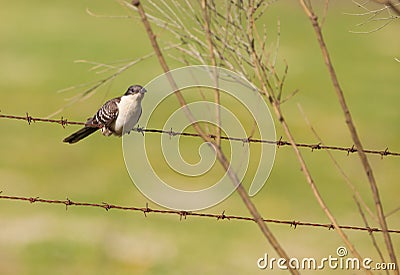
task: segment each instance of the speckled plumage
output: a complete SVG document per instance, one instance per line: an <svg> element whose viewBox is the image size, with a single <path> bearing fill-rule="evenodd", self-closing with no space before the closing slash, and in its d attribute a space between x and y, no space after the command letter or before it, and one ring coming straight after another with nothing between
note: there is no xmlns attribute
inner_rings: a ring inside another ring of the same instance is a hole
<svg viewBox="0 0 400 275"><path fill-rule="evenodd" d="M103 135L108 136L113 135L120 136L131 131L137 123L142 113L141 102L146 91L141 85L134 85L129 87L125 94L123 96L112 99L106 102L96 113L92 118L89 118L85 124L85 127L74 133L63 140L65 142L70 144L75 143L100 129Z"/></svg>

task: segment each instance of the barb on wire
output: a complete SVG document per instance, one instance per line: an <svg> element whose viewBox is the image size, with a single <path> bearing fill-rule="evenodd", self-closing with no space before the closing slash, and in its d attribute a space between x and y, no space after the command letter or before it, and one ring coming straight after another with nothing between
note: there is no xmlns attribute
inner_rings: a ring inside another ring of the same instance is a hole
<svg viewBox="0 0 400 275"><path fill-rule="evenodd" d="M180 220L185 219L190 216L209 218L213 218L217 220L228 220L251 221L255 222L254 218L245 216L229 215L225 214L225 209L221 214L209 213L191 212L175 210L171 210L150 208L147 202L145 207L123 206L104 202L100 203L91 203L74 201L68 198L64 200L43 199L39 197L33 197L13 196L1 195L2 193L0 190L0 200L25 201L32 203L57 204L65 205L66 209L71 206L102 208L108 211L111 209L115 209L127 211L142 212L146 218L148 217L148 213L169 214L179 216ZM325 228L329 230L334 229L333 224L320 223L304 222L293 220L263 219L263 221L267 223L282 224L289 225L295 229L299 226L310 227L316 227ZM374 232L381 232L381 228L371 227L366 227L346 225L340 225L339 227L343 229L359 231L365 231L369 233ZM388 232L393 233L400 234L400 230L394 229L389 229Z"/></svg>
<svg viewBox="0 0 400 275"><path fill-rule="evenodd" d="M60 120L42 118L34 117L30 116L28 112L27 112L25 116L21 116L7 115L0 114L0 118L10 119L19 120L23 120L27 121L29 125L33 122L40 122L57 123L64 127L67 125L82 125L86 124L84 122L68 121L66 118L65 120L62 116Z"/></svg>
<svg viewBox="0 0 400 275"><path fill-rule="evenodd" d="M41 122L54 123L59 124L64 127L68 125L85 125L85 122L69 121L63 118L59 119L49 119L36 117L32 117L28 113L24 116L7 115L0 114L0 118L9 119L19 120L23 120L27 121L29 125L33 122ZM358 152L358 149L353 145L350 147L333 146L329 145L323 145L319 143L296 143L297 146L303 148L308 148L313 151L320 150L325 150L340 151L345 152L348 154ZM281 139L274 141L270 140L266 140L248 137L244 138L238 137L220 136L221 140L225 140L241 142L246 143L260 143L275 144L278 148L284 146L291 146L290 142ZM176 132L171 129L169 130L156 129L146 128L135 128L133 130L139 133L153 133L166 134L172 137L176 136L197 137L201 137L198 133L180 132ZM389 151L388 146L383 150L377 150L363 149L363 153L379 155L383 158L385 156L400 156L400 152ZM216 135L212 134L206 134L211 139L217 139Z"/></svg>

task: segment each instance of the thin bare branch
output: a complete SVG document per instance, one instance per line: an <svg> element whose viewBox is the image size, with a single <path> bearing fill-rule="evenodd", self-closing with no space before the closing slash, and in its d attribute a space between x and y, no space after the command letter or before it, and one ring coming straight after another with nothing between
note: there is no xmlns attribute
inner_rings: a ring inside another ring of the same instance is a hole
<svg viewBox="0 0 400 275"><path fill-rule="evenodd" d="M399 211L400 211L400 207L397 207L397 208L387 213L385 216L388 217L394 214Z"/></svg>
<svg viewBox="0 0 400 275"><path fill-rule="evenodd" d="M352 192L353 193L353 197L358 207L361 203L364 208L368 213L371 218L375 221L378 222L378 220L376 216L368 206L348 176L343 170L342 168L336 160L333 155L329 150L325 150L327 151L327 153L337 169L340 173L344 179L346 183ZM309 127L314 135L322 146L323 142L321 138L307 117L304 111L300 105L298 105L298 107L303 116L304 119L306 123Z"/></svg>
<svg viewBox="0 0 400 275"><path fill-rule="evenodd" d="M380 225L384 229L383 233L386 245L391 261L397 265L397 260L390 235L386 230L387 229L387 225L382 204L379 193L378 187L376 183L372 168L366 155L363 151L363 146L350 112L344 96L344 93L341 87L330 57L317 17L310 6L309 6L302 0L299 1L310 21L316 34L319 45L334 88L336 92L339 102L344 114L348 128L355 146L359 149L358 154L369 182L375 204L375 206ZM400 274L397 269L396 274Z"/></svg>
<svg viewBox="0 0 400 275"><path fill-rule="evenodd" d="M357 16L363 18L363 21L355 25L358 28L364 27L368 29L364 31L356 30L352 30L349 32L360 34L369 34L380 30L396 20L400 19L400 3L394 3L389 0L375 0L360 2L353 0L352 2L358 7L362 9L362 12L354 13L344 13L352 16ZM369 26L375 23L380 23L377 27L370 28ZM378 8L376 3L379 3Z"/></svg>
<svg viewBox="0 0 400 275"><path fill-rule="evenodd" d="M369 232L370 237L373 244L378 253L381 260L381 262L385 262L385 260L382 253L381 249L380 249L375 237L373 233L374 232ZM369 227L369 225L364 213L358 200L354 197L355 201L357 205L357 207L362 218L366 227ZM386 274L390 274L389 273L386 269Z"/></svg>
<svg viewBox="0 0 400 275"><path fill-rule="evenodd" d="M253 19L253 11L249 10L248 18L250 21L248 31L248 41L251 46L252 59L254 63L254 68L257 74L257 76L262 86L262 91L268 99L271 104L276 115L280 123L281 124L288 139L291 144L297 158L301 166L301 170L305 176L314 195L321 208L337 230L337 232L353 255L360 260L362 260L361 256L350 241L346 234L341 230L337 221L333 214L328 207L323 199L315 182L301 153L296 143L293 135L284 117L280 107L280 102L277 100L271 87L268 83L268 78L265 77L266 72L262 68L261 62L256 51L253 33L255 32L255 25ZM367 273L372 274L369 270L365 270Z"/></svg>
<svg viewBox="0 0 400 275"><path fill-rule="evenodd" d="M234 172L230 168L229 162L219 146L214 146L216 152L217 158L224 169L228 174L233 184L237 187L237 191L242 199L243 202L250 212L261 231L281 258L289 259L288 256L272 233L266 225L256 207L252 202L247 194L247 193ZM181 106L186 107L186 103L182 95L178 90L174 80L169 73L169 69L158 44L143 7L141 4L140 0L133 0L132 5L136 8L140 15L143 24L145 28L154 50L158 58L160 64L166 74L171 85L174 89L176 95ZM193 126L198 133L203 139L203 140L215 145L216 144L207 137L197 123L194 123ZM185 108L187 117L188 117L191 122L195 121L189 109ZM291 274L298 274L298 270L290 269Z"/></svg>
<svg viewBox="0 0 400 275"><path fill-rule="evenodd" d="M209 48L209 53L211 64L216 69L212 73L212 77L214 80L214 87L218 87L218 78L216 66L217 66L214 49L214 45L212 40L210 28L210 22L211 22L209 13L207 0L202 0L201 5L202 10L203 14L204 26L204 30L208 44ZM221 143L221 124L220 101L220 92L218 88L214 88L214 99L216 108L215 109L216 122L215 131L216 139L215 141L217 146L220 147Z"/></svg>

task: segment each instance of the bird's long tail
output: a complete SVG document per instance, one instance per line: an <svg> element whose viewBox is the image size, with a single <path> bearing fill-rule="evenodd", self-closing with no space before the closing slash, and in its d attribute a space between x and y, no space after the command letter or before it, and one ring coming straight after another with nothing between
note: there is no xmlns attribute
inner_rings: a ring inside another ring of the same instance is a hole
<svg viewBox="0 0 400 275"><path fill-rule="evenodd" d="M75 143L86 137L90 135L100 129L97 127L85 127L65 138L63 141L64 142L71 144Z"/></svg>

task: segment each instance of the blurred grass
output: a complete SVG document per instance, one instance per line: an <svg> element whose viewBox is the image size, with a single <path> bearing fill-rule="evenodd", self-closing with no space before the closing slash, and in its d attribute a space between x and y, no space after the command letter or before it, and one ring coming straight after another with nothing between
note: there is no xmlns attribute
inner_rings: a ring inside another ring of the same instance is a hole
<svg viewBox="0 0 400 275"><path fill-rule="evenodd" d="M106 213L98 209L71 208L66 212L63 206L31 205L20 202L0 201L0 274L181 274L251 274L257 272L256 260L266 252L274 254L253 223L190 218L181 222L177 217L154 215L144 218L142 214L113 211ZM11 1L2 3L0 31L0 109L2 113L21 115L27 112L36 116L46 116L63 106L75 92L55 93L60 89L81 83L93 81L102 76L87 71L88 66L72 62L80 59L107 62L129 58L136 59L152 51L139 20L100 18L91 17L85 12L86 8L98 14L125 15L126 11L114 1L44 1ZM125 169L120 139L95 136L74 146L65 145L60 141L76 128L36 123L30 126L22 122L1 120L0 188L5 194L60 199L67 197L77 201L106 202L127 205L144 206L147 201L133 185ZM375 33L361 36L347 32L361 19L342 14L357 9L352 4L338 1L331 4L324 31L330 52L358 129L366 148L400 150L398 74L400 65L392 59L399 56L398 22ZM280 57L290 65L286 93L300 88L299 93L282 107L298 142L316 142L296 105L301 105L314 126L327 144L348 146L352 144L309 23L296 3L280 1L270 7L265 18L273 42L277 19L281 22L281 40ZM328 222L315 200L290 149L285 147L278 150L274 167L267 184L253 200L265 217L316 222ZM326 154L302 150L324 198L342 224L363 225L347 187ZM286 226L270 225L290 256L303 257L335 255L335 250L342 243L334 232L321 229L305 228L292 229ZM75 104L60 114L71 120L84 120L93 113L105 99L119 95L130 83L146 83L162 72L154 58L142 62L86 100ZM398 158L389 157L382 160L377 156L370 156L386 211L398 208L399 180ZM333 153L371 207L370 191L356 155L347 156L342 153ZM227 200L207 211L218 213L225 209L228 214L248 215L238 196L234 194ZM378 260L377 252L372 251L368 233L348 232L363 255ZM397 212L387 220L390 228L400 228ZM393 234L394 245L399 256L400 238ZM197 147L185 144L183 149L197 151ZM160 30L158 40L168 39L167 35ZM276 123L278 138L282 133L280 126ZM167 115L171 99L162 114ZM247 186L252 178L245 178Z"/></svg>

